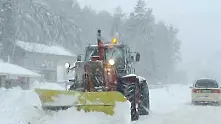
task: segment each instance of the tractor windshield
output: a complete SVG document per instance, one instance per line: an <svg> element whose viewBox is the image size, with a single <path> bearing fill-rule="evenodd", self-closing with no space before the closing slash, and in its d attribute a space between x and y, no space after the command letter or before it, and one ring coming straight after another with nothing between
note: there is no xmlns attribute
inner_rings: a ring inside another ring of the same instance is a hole
<svg viewBox="0 0 221 124"><path fill-rule="evenodd" d="M110 61L108 60L113 59L115 62L115 66L118 68L124 68L125 64L125 58L124 51L123 47L105 47L105 60ZM85 61L89 61L91 60L91 56L99 56L99 52L97 47L88 47L86 51L85 60Z"/></svg>
<svg viewBox="0 0 221 124"><path fill-rule="evenodd" d="M118 68L124 68L125 63L125 59L124 50L122 47L113 47L111 48L106 48L105 51L105 56L107 61L111 59L113 59L115 62L115 66Z"/></svg>

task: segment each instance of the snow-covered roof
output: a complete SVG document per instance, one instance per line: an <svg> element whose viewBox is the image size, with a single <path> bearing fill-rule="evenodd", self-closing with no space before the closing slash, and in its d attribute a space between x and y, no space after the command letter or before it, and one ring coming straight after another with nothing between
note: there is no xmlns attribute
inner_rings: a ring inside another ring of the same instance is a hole
<svg viewBox="0 0 221 124"><path fill-rule="evenodd" d="M27 51L32 52L47 54L61 55L68 56L76 56L76 55L71 53L71 52L68 51L64 48L60 46L51 46L42 44L34 43L26 42L22 41L18 41L17 40L16 45Z"/></svg>
<svg viewBox="0 0 221 124"><path fill-rule="evenodd" d="M197 78L197 80L216 80L214 78L204 77L199 77L201 78Z"/></svg>
<svg viewBox="0 0 221 124"><path fill-rule="evenodd" d="M24 68L17 65L12 64L4 62L0 62L0 75L6 75L17 76L32 77L37 77L42 76L30 70Z"/></svg>

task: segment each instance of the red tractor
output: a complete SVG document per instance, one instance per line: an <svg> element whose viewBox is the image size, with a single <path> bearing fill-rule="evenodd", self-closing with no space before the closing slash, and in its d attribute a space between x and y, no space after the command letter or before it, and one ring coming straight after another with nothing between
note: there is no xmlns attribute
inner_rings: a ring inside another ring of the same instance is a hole
<svg viewBox="0 0 221 124"><path fill-rule="evenodd" d="M69 90L73 91L71 90L82 92L110 92L114 91L119 92L124 95L131 104L131 120L133 121L139 119L139 115L149 115L149 92L148 85L145 79L139 76L135 75L135 69L133 66L135 62L139 62L140 58L140 54L136 52L131 52L129 47L123 44L118 44L115 37L112 42L104 44L101 37L101 30L98 30L97 39L97 45L90 45L86 47L85 56L83 61L81 55L78 55L77 60L73 68L68 63L67 65L68 71L75 70L75 76L74 80L69 80L74 83L70 86ZM133 55L133 54L135 54L135 59Z"/></svg>

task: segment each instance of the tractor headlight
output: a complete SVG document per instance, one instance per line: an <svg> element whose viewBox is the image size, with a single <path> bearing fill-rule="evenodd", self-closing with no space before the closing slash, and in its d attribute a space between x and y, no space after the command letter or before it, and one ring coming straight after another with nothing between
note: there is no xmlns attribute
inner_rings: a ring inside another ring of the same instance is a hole
<svg viewBox="0 0 221 124"><path fill-rule="evenodd" d="M65 67L67 70L70 66L70 64L68 63L67 64L66 62Z"/></svg>
<svg viewBox="0 0 221 124"><path fill-rule="evenodd" d="M115 63L116 62L112 59L110 59L109 62L110 65L114 65Z"/></svg>

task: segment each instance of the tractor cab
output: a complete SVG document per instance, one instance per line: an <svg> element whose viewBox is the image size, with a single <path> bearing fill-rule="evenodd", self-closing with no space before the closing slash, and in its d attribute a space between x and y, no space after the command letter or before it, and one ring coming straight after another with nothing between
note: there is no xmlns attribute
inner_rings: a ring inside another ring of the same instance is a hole
<svg viewBox="0 0 221 124"><path fill-rule="evenodd" d="M133 65L134 62L138 62L140 59L140 54L136 52L131 52L129 47L127 45L121 44L114 44L113 42L104 45L104 60L103 58L104 63L108 63L109 65L113 66L117 69L118 75L119 73L122 77L123 76L129 73L135 73L135 70L132 65ZM94 61L99 60L99 50L98 45L88 45L85 49L84 59L82 60L81 59L81 55L78 56L78 60L77 61L83 61L87 62L90 61ZM135 53L135 55L132 54Z"/></svg>
<svg viewBox="0 0 221 124"><path fill-rule="evenodd" d="M115 66L115 67L120 69L124 69L126 64L126 50L124 46L125 45L110 45L108 44L104 46L104 61L109 63L111 66ZM84 61L91 61L99 59L99 55L98 46L93 45L89 45L86 49Z"/></svg>
<svg viewBox="0 0 221 124"><path fill-rule="evenodd" d="M77 56L77 60L75 63L73 68L70 67L70 64L67 64L66 69L67 67L68 73L70 69L75 71L75 79L73 82L81 84L84 82L84 75L87 74L92 74L94 75L90 77L95 77L98 79L93 79L97 81L92 81L94 82L98 82L96 86L102 85L100 84L105 81L101 81L104 80L108 78L116 80L118 80L111 77L112 76L116 76L116 78L119 78L125 76L129 74L135 74L135 70L134 65L133 67L134 62L138 62L140 59L140 54L136 52L131 52L129 47L126 45L118 43L117 38L113 38L111 42L105 43L101 40L99 32L98 33L98 37L97 41L98 41L97 45L89 45L85 47L85 51L83 60L82 58L82 54L81 54ZM96 77L105 77L100 79L99 79ZM115 81L111 80L113 81L107 81L112 83Z"/></svg>

